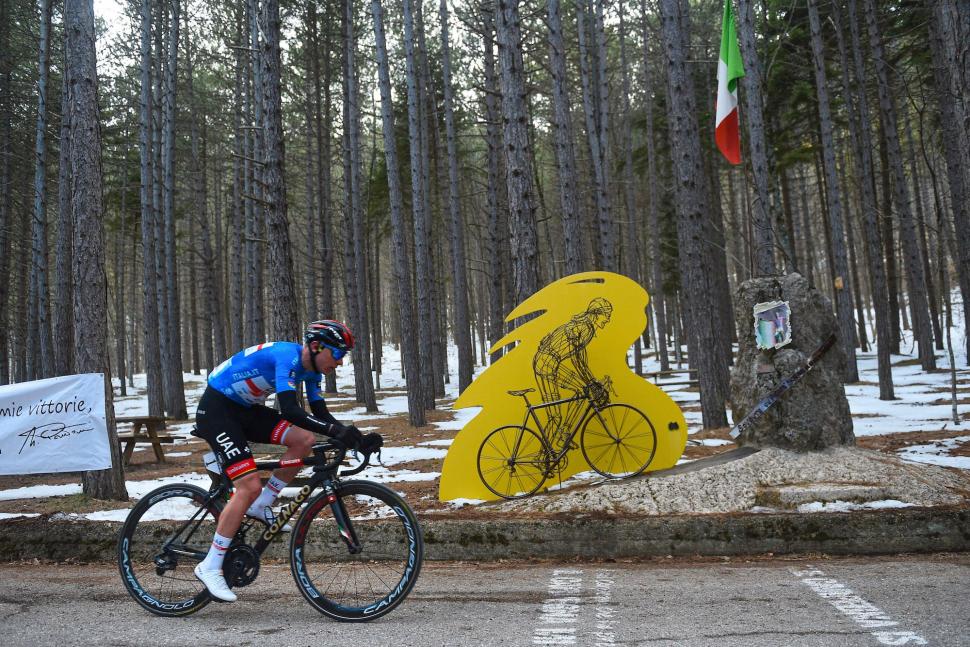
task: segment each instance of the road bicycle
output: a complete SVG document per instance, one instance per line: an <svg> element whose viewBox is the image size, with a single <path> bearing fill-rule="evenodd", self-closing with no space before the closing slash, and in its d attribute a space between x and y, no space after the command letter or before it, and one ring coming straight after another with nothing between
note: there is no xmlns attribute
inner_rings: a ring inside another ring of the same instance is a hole
<svg viewBox="0 0 970 647"><path fill-rule="evenodd" d="M511 390L508 394L525 399L526 411L522 424L499 427L487 435L478 450L477 463L479 477L488 490L501 498L512 499L530 496L540 489L547 479L564 470L570 450L577 448L573 440L581 430L579 442L583 457L593 470L609 479L627 478L640 474L648 467L656 452L656 431L647 416L631 405L609 402L610 383L608 377L603 383L594 380L571 398L534 404L530 403L528 397L535 389ZM570 407L573 412L560 429L550 429L542 424L537 412L552 407ZM583 404L586 408L577 416ZM530 426L530 418L536 429Z"/></svg>
<svg viewBox="0 0 970 647"><path fill-rule="evenodd" d="M341 480L365 470L371 457L364 453L357 468L337 472L344 463L346 449L333 443L317 443L309 457L291 460L257 461L257 469L270 470L282 467L312 466L312 476L291 501L285 505L272 525L245 517L228 550L224 564L224 576L230 587L244 587L256 580L262 554L305 503L305 508L292 530L289 551L291 572L301 593L311 606L334 620L355 622L379 618L398 606L415 586L423 560L423 537L418 520L408 504L390 488L365 480ZM118 559L121 576L128 593L144 608L159 616L183 616L196 612L214 599L193 573L194 566L206 556L221 511L232 492L232 483L220 469L208 491L191 484L167 484L145 495L131 511L118 537Z"/></svg>

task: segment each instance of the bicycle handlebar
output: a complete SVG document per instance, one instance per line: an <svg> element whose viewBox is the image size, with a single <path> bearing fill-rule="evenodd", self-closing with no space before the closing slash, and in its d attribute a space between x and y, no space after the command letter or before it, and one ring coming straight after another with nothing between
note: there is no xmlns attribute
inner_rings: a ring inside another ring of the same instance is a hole
<svg viewBox="0 0 970 647"><path fill-rule="evenodd" d="M347 452L348 448L339 443L329 442L321 442L313 445L314 456L305 458L302 464L310 466L319 466L322 471L336 470L343 462ZM371 453L361 451L357 450L358 454L363 456L361 463L357 467L350 470L340 471L339 476L349 476L357 474L366 469L369 465ZM325 453L333 450L336 454L334 459L328 461L325 457ZM318 458L323 459L323 461L317 461Z"/></svg>

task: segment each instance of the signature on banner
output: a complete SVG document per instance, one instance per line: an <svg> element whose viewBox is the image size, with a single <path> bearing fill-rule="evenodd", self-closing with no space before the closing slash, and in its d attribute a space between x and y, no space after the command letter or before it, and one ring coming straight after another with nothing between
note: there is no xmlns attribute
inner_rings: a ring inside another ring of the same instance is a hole
<svg viewBox="0 0 970 647"><path fill-rule="evenodd" d="M35 447L40 440L50 440L52 441L61 440L82 434L93 430L93 427L85 423L74 424L68 425L62 422L54 422L42 425L38 425L20 433L18 436L24 438L22 445L18 454L22 454L25 448Z"/></svg>

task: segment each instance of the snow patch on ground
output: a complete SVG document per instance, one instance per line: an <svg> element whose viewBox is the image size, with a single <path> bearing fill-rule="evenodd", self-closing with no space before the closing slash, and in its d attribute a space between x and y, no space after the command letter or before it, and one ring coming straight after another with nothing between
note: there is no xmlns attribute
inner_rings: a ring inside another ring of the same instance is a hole
<svg viewBox="0 0 970 647"><path fill-rule="evenodd" d="M911 446L898 450L897 454L903 459L911 462L929 464L970 470L970 456L949 456L950 451L970 441L970 436L963 436L955 438L943 440L928 444Z"/></svg>
<svg viewBox="0 0 970 647"><path fill-rule="evenodd" d="M67 484L63 485L41 485L24 487L5 490L0 491L0 501L7 500L54 497L71 495L81 493L82 489L81 484Z"/></svg>
<svg viewBox="0 0 970 647"><path fill-rule="evenodd" d="M26 518L35 517L39 516L39 513L4 513L0 512L0 520L7 519L22 518L20 517Z"/></svg>
<svg viewBox="0 0 970 647"><path fill-rule="evenodd" d="M873 501L862 503L855 503L838 500L829 502L812 502L799 505L797 511L802 513L825 512L844 512L857 510L876 509L890 509L912 507L916 504L899 501L892 499L887 500Z"/></svg>

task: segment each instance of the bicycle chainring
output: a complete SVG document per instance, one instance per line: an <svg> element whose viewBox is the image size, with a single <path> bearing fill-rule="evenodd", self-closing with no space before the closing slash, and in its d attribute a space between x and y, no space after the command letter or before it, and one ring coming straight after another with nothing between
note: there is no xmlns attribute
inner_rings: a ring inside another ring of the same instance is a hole
<svg viewBox="0 0 970 647"><path fill-rule="evenodd" d="M253 582L257 577L260 566L260 556L251 546L244 544L238 544L230 547L225 557L223 572L227 583L232 587L243 587Z"/></svg>

